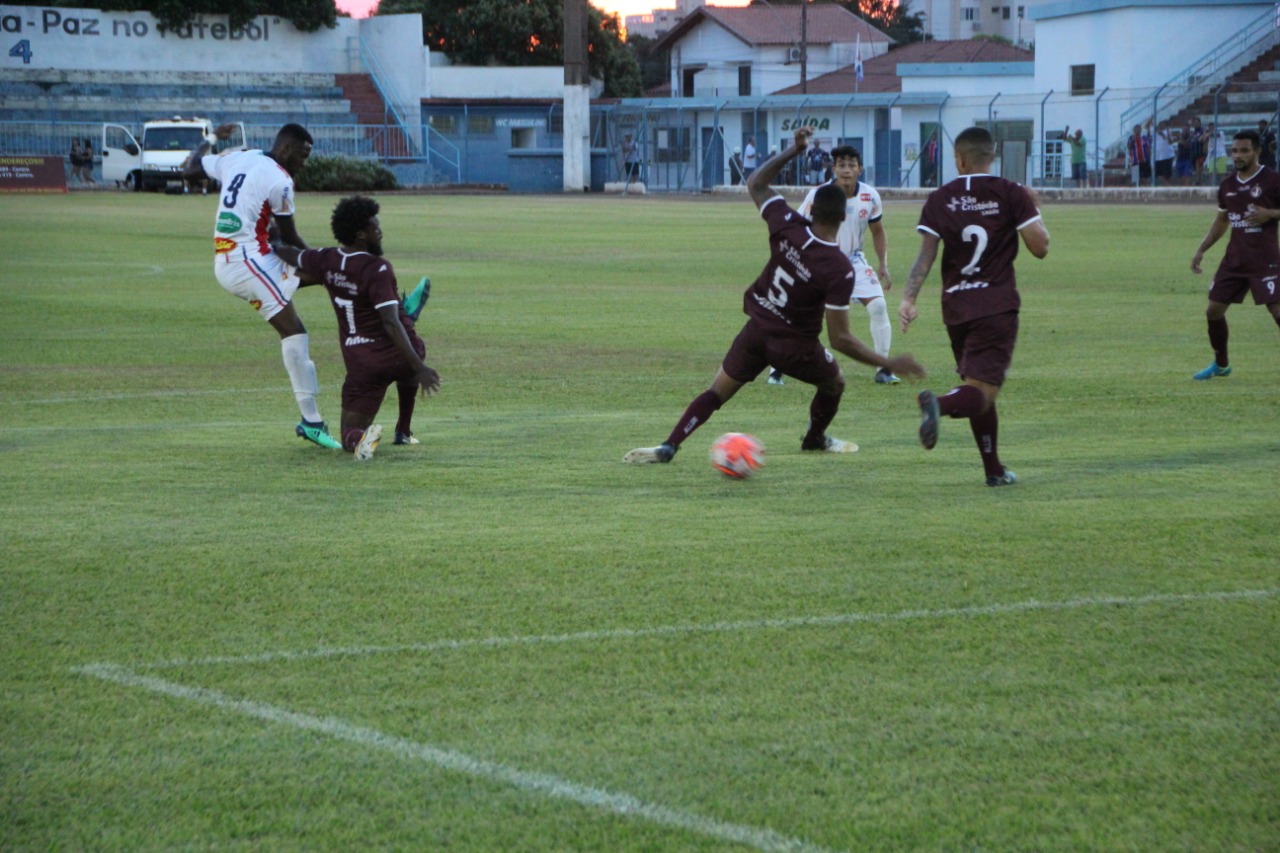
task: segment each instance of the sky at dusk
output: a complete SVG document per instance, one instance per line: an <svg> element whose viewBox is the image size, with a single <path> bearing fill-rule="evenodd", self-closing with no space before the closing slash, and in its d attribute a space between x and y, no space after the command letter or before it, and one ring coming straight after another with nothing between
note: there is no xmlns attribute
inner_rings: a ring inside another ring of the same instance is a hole
<svg viewBox="0 0 1280 853"><path fill-rule="evenodd" d="M655 8L675 8L675 0L591 0L592 5L605 11L615 13L624 18L628 15L644 14ZM357 18L366 17L377 4L377 0L336 0L336 5L339 10L347 12ZM750 0L717 0L709 5L725 6L745 6Z"/></svg>

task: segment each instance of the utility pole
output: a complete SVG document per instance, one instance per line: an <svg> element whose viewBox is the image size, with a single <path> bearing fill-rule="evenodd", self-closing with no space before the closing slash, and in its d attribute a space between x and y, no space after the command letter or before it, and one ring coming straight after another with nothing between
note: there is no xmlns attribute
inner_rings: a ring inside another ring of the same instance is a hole
<svg viewBox="0 0 1280 853"><path fill-rule="evenodd" d="M801 92L807 94L807 11L809 3L808 0L801 0L800 64Z"/></svg>

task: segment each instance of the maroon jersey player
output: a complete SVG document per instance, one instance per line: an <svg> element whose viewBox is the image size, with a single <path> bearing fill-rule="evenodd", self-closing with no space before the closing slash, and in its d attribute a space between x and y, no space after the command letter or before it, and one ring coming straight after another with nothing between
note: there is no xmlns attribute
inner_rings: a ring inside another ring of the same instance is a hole
<svg viewBox="0 0 1280 853"><path fill-rule="evenodd" d="M968 419L983 461L987 486L1010 485L1018 478L1001 463L998 453L998 420L995 402L1009 367L1017 337L1020 301L1013 266L1021 241L1036 258L1046 257L1050 239L1030 192L1018 184L987 174L996 151L989 131L974 127L965 130L955 138L955 160L959 177L929 194L916 229L922 234L922 246L911 271L898 312L904 333L917 316L916 299L942 245L942 314L963 383L938 397L926 389L917 396L922 416L919 439L928 450L936 444L939 414Z"/></svg>
<svg viewBox="0 0 1280 853"><path fill-rule="evenodd" d="M837 232L844 218L846 201L843 191L832 185L820 189L814 202L812 222L794 211L769 185L783 167L806 149L811 130L797 130L793 146L766 161L748 180L748 189L769 229L770 259L759 276L744 294L744 310L749 319L731 345L709 389L691 402L665 442L655 447L636 448L624 456L625 463L669 463L684 440L745 385L772 364L790 376L817 387L810 408L809 428L801 443L801 450L827 452L855 452L858 445L825 435L838 410L846 381L832 354L818 340L824 321L832 348L860 362L920 378L925 372L910 355L884 358L849 333L848 308L854 280L852 266L837 244Z"/></svg>
<svg viewBox="0 0 1280 853"><path fill-rule="evenodd" d="M1228 328L1226 313L1230 304L1243 302L1246 293L1252 293L1255 304L1265 305L1280 327L1280 247L1277 222L1280 218L1280 174L1261 164L1261 139L1256 131L1247 130L1235 133L1230 151L1236 172L1223 180L1218 191L1218 213L1192 259L1191 270L1199 275L1204 253L1230 230L1229 242L1209 290L1206 313L1209 341L1214 353L1214 362L1193 376L1196 381L1228 376L1232 370L1228 356Z"/></svg>
<svg viewBox="0 0 1280 853"><path fill-rule="evenodd" d="M340 343L347 374L342 389L341 441L343 448L359 459L370 459L380 440L382 427L373 423L390 384L398 385L400 408L396 429L396 444L412 443L411 421L416 393L433 394L440 388L439 374L423 362L425 346L402 307L392 264L382 257L382 235L376 201L356 195L338 202L332 217L333 234L342 247L301 250L283 247L277 249L285 262L298 267L301 280L307 284L321 283L327 290L337 318Z"/></svg>

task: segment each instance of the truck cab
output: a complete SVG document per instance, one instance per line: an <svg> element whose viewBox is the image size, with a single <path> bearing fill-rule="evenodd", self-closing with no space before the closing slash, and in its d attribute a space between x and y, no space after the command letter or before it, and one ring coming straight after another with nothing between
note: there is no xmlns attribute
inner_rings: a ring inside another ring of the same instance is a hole
<svg viewBox="0 0 1280 853"><path fill-rule="evenodd" d="M231 137L225 141L215 140L213 123L207 118L174 117L144 122L140 142L130 129L118 124L103 124L101 151L103 178L133 189L163 190L172 183L181 186L183 165L189 155L205 140L216 145L218 151L246 148L244 124L237 123Z"/></svg>

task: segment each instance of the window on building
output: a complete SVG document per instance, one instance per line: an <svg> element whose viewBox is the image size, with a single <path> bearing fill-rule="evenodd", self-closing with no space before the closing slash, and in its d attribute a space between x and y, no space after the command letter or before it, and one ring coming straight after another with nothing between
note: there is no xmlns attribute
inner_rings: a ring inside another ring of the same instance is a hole
<svg viewBox="0 0 1280 853"><path fill-rule="evenodd" d="M428 125L437 132L444 135L457 135L457 120L456 116L448 115L432 115L428 117Z"/></svg>
<svg viewBox="0 0 1280 853"><path fill-rule="evenodd" d="M1005 20L1011 20L1011 7L1006 6L1001 9L1002 19Z"/></svg>
<svg viewBox="0 0 1280 853"><path fill-rule="evenodd" d="M656 131L656 162L687 162L690 157L690 144L692 137L692 132L690 128L678 127L680 128L661 128Z"/></svg>
<svg viewBox="0 0 1280 853"><path fill-rule="evenodd" d="M684 68L682 71L680 96L685 97L693 97L695 93L695 77L700 68Z"/></svg>
<svg viewBox="0 0 1280 853"><path fill-rule="evenodd" d="M1074 65L1070 67L1070 90L1072 95L1093 95L1095 88L1095 65Z"/></svg>
<svg viewBox="0 0 1280 853"><path fill-rule="evenodd" d="M750 65L744 65L738 67L738 96L749 96L752 94L751 89L751 72L752 70Z"/></svg>
<svg viewBox="0 0 1280 853"><path fill-rule="evenodd" d="M978 18L978 9L975 7L967 7L963 9L963 20L967 22L975 22Z"/></svg>
<svg viewBox="0 0 1280 853"><path fill-rule="evenodd" d="M516 149L527 148L533 148L536 144L536 128L531 127L511 128L511 147Z"/></svg>
<svg viewBox="0 0 1280 853"><path fill-rule="evenodd" d="M495 121L493 116L485 115L472 115L468 117L467 128L469 135L490 135L494 133Z"/></svg>

